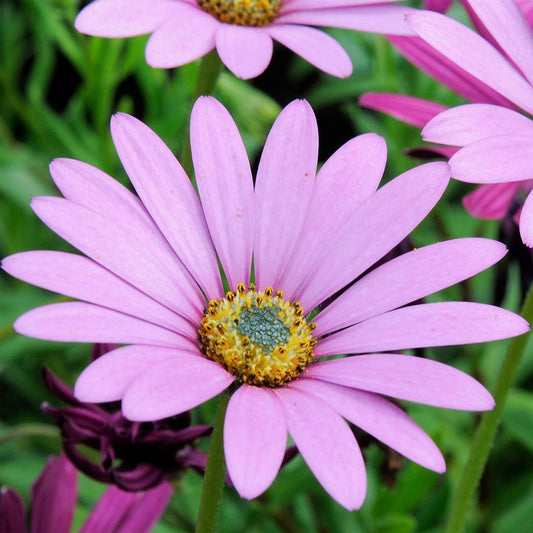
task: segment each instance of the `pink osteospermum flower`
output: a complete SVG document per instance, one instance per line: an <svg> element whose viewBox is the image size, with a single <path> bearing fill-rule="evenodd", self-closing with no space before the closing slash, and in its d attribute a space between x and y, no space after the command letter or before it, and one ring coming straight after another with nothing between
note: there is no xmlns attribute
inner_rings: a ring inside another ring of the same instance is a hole
<svg viewBox="0 0 533 533"><path fill-rule="evenodd" d="M530 191L533 177L530 161L533 155L533 121L530 117L533 113L533 30L517 5L511 0L496 0L489 2L478 0L469 0L471 10L490 36L493 44L460 23L436 13L417 14L409 18L410 24L420 37L441 54L507 100L526 114L521 113L506 106L483 103L464 105L443 112L429 122L422 133L425 140L462 148L450 159L453 178L472 183L504 183L505 194L509 197L517 187L516 181L523 181L523 189ZM525 202L520 215L520 233L525 244L533 247L533 198L530 194Z"/></svg>
<svg viewBox="0 0 533 533"><path fill-rule="evenodd" d="M129 115L113 116L112 133L117 151L140 199L101 171L78 161L58 160L50 165L53 178L65 198L36 198L31 204L37 215L53 230L89 257L50 251L25 252L3 260L4 270L33 284L85 301L47 305L24 314L14 325L19 333L50 340L129 343L97 359L81 374L74 391L79 400L89 402L122 401L123 415L134 421L149 421L175 415L205 402L233 384L236 389L229 402L224 429L224 446L229 475L241 496L253 499L269 487L281 465L289 433L323 488L348 510L360 507L366 494L366 477L362 454L345 418L417 463L441 473L445 468L443 457L433 442L407 414L381 395L452 409L481 410L493 408L493 400L484 387L464 373L437 362L408 355L375 352L486 341L522 334L529 328L522 318L505 310L484 304L452 302L404 306L491 266L506 253L503 244L477 238L443 242L402 255L362 277L328 306L323 303L366 271L413 230L438 201L450 178L446 163L431 163L408 171L376 191L386 163L386 147L382 138L371 133L353 138L332 155L317 174L318 134L315 116L306 101L294 101L281 112L266 141L254 182L241 136L226 109L214 98L204 97L196 102L191 116L191 146L200 199L172 152L148 127ZM230 290L224 291L218 262L224 270ZM322 360L336 354L363 354L334 360Z"/></svg>
<svg viewBox="0 0 533 533"><path fill-rule="evenodd" d="M338 77L348 77L352 71L351 60L338 42L325 33L309 26L337 27L371 32L406 35L412 34L403 17L414 9L400 5L393 5L397 0L145 0L96 0L81 11L74 23L79 32L102 37L128 37L151 33L146 49L147 63L156 68L171 68L180 66L195 60L216 48L222 61L236 76L247 79L260 75L270 63L273 50L273 38L323 71Z"/></svg>
<svg viewBox="0 0 533 533"><path fill-rule="evenodd" d="M513 103L508 95L500 91L489 83L487 77L475 75L475 70L459 61L447 56L445 50L433 46L420 37L391 36L390 40L399 51L415 65L466 99L476 103L490 104L516 110L520 103ZM402 95L379 93L368 93L360 99L361 105L389 114L409 124L422 128L432 119L447 108L434 102ZM509 211L513 199L519 191L530 192L533 182L527 181L483 185L465 197L463 203L472 216L487 219L502 219ZM509 63L513 62L513 48L498 46L498 32L493 34L476 12L479 2L461 1L469 13L478 31L504 55ZM533 12L530 0L517 0L516 3L523 14L522 18L516 9L511 6L511 16L513 20L521 19L516 27L523 29L525 16L530 26ZM434 146L430 150L446 157L451 157L458 151L458 147ZM511 32L513 24L503 10L493 18L492 24L497 24L499 19L506 21L507 32ZM426 133L426 140L434 140ZM480 2L488 7L489 2ZM460 57L461 53L456 53L456 59ZM487 63L486 69L493 68ZM490 9L498 4L496 1ZM445 31L441 34L445 39Z"/></svg>

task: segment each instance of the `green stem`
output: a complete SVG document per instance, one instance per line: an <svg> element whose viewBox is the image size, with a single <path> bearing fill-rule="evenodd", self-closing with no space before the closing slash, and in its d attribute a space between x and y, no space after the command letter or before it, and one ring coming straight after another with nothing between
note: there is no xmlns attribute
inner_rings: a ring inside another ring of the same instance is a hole
<svg viewBox="0 0 533 533"><path fill-rule="evenodd" d="M506 354L501 366L494 389L493 394L496 405L494 410L485 413L477 430L466 466L453 501L447 524L444 533L460 533L464 531L469 511L492 446L499 424L508 394L518 370L529 338L527 333L511 340ZM533 284L529 290L522 309L522 317L529 322L533 322Z"/></svg>
<svg viewBox="0 0 533 533"><path fill-rule="evenodd" d="M218 517L220 509L226 474L226 468L223 445L223 430L225 415L230 396L230 389L221 394L210 444L199 512L196 533L212 533L216 531Z"/></svg>
<svg viewBox="0 0 533 533"><path fill-rule="evenodd" d="M223 66L215 49L202 58L196 83L193 95L193 104L201 95L209 95L213 93L216 85L216 83ZM184 169L193 182L193 167L190 140L190 130L187 128L184 136L180 161Z"/></svg>

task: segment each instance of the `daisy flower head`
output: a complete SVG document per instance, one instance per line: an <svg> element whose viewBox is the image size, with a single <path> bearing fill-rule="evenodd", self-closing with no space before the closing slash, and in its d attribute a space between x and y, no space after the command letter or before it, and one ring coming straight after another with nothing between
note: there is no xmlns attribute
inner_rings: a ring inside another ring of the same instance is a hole
<svg viewBox="0 0 533 533"><path fill-rule="evenodd" d="M267 68L272 56L274 40L284 45L323 71L338 77L348 77L352 71L351 59L336 40L311 26L337 27L379 33L409 35L413 33L404 21L405 14L414 10L403 5L392 5L397 0L96 0L83 9L75 20L75 28L82 33L103 37L128 37L152 33L146 46L147 63L156 68L174 68L198 59L215 48L225 66L237 76L246 79L258 76Z"/></svg>
<svg viewBox="0 0 533 533"><path fill-rule="evenodd" d="M486 88L490 93L490 99L474 100L481 103L463 105L440 113L427 124L422 133L425 140L454 147L456 153L449 159L453 177L464 182L490 184L490 188L482 189L467 201L467 205L490 218L499 217L508 207L517 191L531 191L533 174L530 162L533 154L533 29L517 4L511 0L468 0L470 11L483 36L454 20L437 13L423 13L411 14L407 18L412 28L427 45L452 63L458 77L464 73L478 81L477 89ZM533 197L530 193L520 213L520 231L523 242L528 246L533 247Z"/></svg>
<svg viewBox="0 0 533 533"><path fill-rule="evenodd" d="M293 101L280 114L268 135L254 182L244 145L236 126L226 109L212 97L198 99L191 115L191 144L199 198L176 158L153 131L133 117L120 113L112 118L112 136L120 158L139 196L135 196L105 173L74 160L55 160L50 171L64 198L43 197L32 200L33 209L50 228L87 256L48 251L21 252L4 260L2 268L20 279L83 301L52 304L27 312L14 325L21 334L52 340L128 344L96 359L81 375L75 387L76 398L89 403L121 400L124 416L133 421L150 421L165 418L198 406L233 385L224 425L224 446L228 472L239 494L252 499L268 488L282 464L288 433L324 489L347 509L359 508L365 497L366 477L362 454L345 418L412 460L441 473L446 467L437 446L406 413L383 396L454 409L491 410L494 400L481 384L458 370L431 360L392 352L411 348L491 341L524 333L529 326L522 318L504 309L476 303L448 302L403 306L488 268L506 253L499 242L476 238L447 241L409 252L362 275L414 229L433 207L450 181L446 163L429 163L404 173L377 190L386 162L385 140L374 134L359 135L345 144L317 172L318 134L314 113L305 101ZM349 357L324 360L340 353ZM332 296L349 287L330 303Z"/></svg>

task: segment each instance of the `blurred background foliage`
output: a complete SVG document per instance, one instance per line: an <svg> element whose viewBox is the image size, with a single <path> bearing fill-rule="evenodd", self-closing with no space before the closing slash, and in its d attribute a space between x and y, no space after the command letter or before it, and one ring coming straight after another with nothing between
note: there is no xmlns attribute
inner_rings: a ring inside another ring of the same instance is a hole
<svg viewBox="0 0 533 533"><path fill-rule="evenodd" d="M130 112L150 125L178 155L184 142L198 67L197 62L173 71L153 70L144 60L145 37L123 40L107 40L78 35L72 24L81 4L76 0L4 0L0 5L0 256L31 249L67 249L67 245L46 228L31 211L30 201L33 196L58 194L48 173L47 164L55 157L77 158L101 168L129 186L112 144L108 126L112 112ZM231 488L225 491L220 527L221 532L325 532L400 533L440 531L452 493L463 468L478 417L472 414L405 404L407 410L435 440L447 459L448 473L441 476L400 458L364 435L357 434L363 444L369 479L369 492L362 510L350 514L328 497L299 457L285 467L269 490L254 502L242 501ZM235 118L255 166L267 132L282 106L295 98L307 98L317 113L321 141L320 161L356 134L373 131L385 136L390 151L386 180L419 163L404 154L406 148L421 145L419 131L393 119L358 107L358 96L369 90L410 94L455 106L461 99L419 71L396 53L384 37L340 30L330 30L352 57L355 73L345 81L321 73L280 46L275 49L273 61L266 73L249 84L223 72L215 93ZM87 363L91 346L40 341L15 335L11 325L17 316L29 309L61 298L0 274L0 484L16 488L28 501L31 484L45 464L47 455L61 451L57 427L39 411L42 401L55 403L40 384L41 368L46 365L70 385ZM533 517L533 454L533 353L530 346L510 400L470 519L470 532L529 532ZM469 186L453 182L434 212L412 235L412 244L418 246L457 236L498 236L498 223L470 219L459 201ZM461 368L491 386L506 348L505 341L491 344L428 350L425 354ZM182 476L179 491L155 531L193 531L201 489L201 477L191 472ZM489 303L495 299L496 268L432 298L433 300L463 298ZM81 523L105 487L80 475L80 494L74 529ZM518 311L521 302L517 264L507 260L499 270L507 275L503 306ZM195 412L196 421L212 422L213 401Z"/></svg>

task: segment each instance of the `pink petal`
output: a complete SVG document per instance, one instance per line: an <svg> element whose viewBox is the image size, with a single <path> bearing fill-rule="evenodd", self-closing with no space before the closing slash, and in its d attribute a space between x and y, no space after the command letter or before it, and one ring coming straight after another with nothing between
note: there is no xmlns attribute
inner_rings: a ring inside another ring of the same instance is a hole
<svg viewBox="0 0 533 533"><path fill-rule="evenodd" d="M509 101L490 87L483 83L418 37L411 37L389 36L389 40L409 61L466 99L474 102L487 103L493 103L507 107L513 107Z"/></svg>
<svg viewBox="0 0 533 533"><path fill-rule="evenodd" d="M130 316L98 306L81 302L65 302L38 307L24 314L15 321L14 328L18 333L32 337L48 340L67 342L118 343L136 343L189 348L196 346L191 340L168 330Z"/></svg>
<svg viewBox="0 0 533 533"><path fill-rule="evenodd" d="M15 491L3 485L0 489L0 531L7 533L27 533L26 522L26 513L24 501L20 495Z"/></svg>
<svg viewBox="0 0 533 533"><path fill-rule="evenodd" d="M225 370L217 363L198 356L182 353L180 357L161 362L135 379L126 392L122 401L122 410L125 417L134 421L148 421L157 420L182 413L212 398L224 390L234 381L234 377Z"/></svg>
<svg viewBox="0 0 533 533"><path fill-rule="evenodd" d="M221 24L216 34L216 47L222 61L230 71L238 77L244 79L250 79L262 74L269 64L272 56L273 48L273 41L264 29L256 27L248 27L229 24Z"/></svg>
<svg viewBox="0 0 533 533"><path fill-rule="evenodd" d="M470 193L463 197L462 203L471 216L484 219L501 219L506 215L510 208L512 200L518 191L525 184L522 182L509 182L511 183L492 184L480 186Z"/></svg>
<svg viewBox="0 0 533 533"><path fill-rule="evenodd" d="M39 477L32 486L31 492L32 498L31 521L30 533L52 532L57 533L69 533L71 529L74 511L76 506L77 494L77 471L67 458L62 455L50 459Z"/></svg>
<svg viewBox="0 0 533 533"><path fill-rule="evenodd" d="M533 46L533 32L529 24L518 7L513 0L501 0L490 2L483 0L469 0L470 6L498 44L531 83L533 83L533 57L531 53Z"/></svg>
<svg viewBox="0 0 533 533"><path fill-rule="evenodd" d="M441 302L415 305L395 310L375 317L336 333L320 341L314 351L315 355L320 357L328 355L347 353L362 353L376 351L400 350L423 347L444 346L484 342L508 338L526 333L529 329L528 323L518 315L509 311L490 305L468 302Z"/></svg>
<svg viewBox="0 0 533 533"><path fill-rule="evenodd" d="M527 247L533 247L533 194L530 193L527 198L523 206L520 216L520 232L522 240Z"/></svg>
<svg viewBox="0 0 533 533"><path fill-rule="evenodd" d="M291 50L311 63L311 64L327 73L344 79L352 74L352 63L350 58L342 46L334 39L322 31L312 28L304 26L285 24L268 26L268 32L270 36Z"/></svg>
<svg viewBox="0 0 533 533"><path fill-rule="evenodd" d="M357 323L412 302L466 279L489 267L501 259L507 252L505 245L492 240L477 238L466 238L447 241L424 247L402 255L388 262L369 273L342 294L312 320L317 323L316 336L321 336L332 331Z"/></svg>
<svg viewBox="0 0 533 533"><path fill-rule="evenodd" d="M197 339L197 331L193 324L155 301L91 260L81 256L62 252L46 251L31 251L13 255L2 260L2 267L5 271L22 280L48 290L128 314L179 333L192 339Z"/></svg>
<svg viewBox="0 0 533 533"><path fill-rule="evenodd" d="M444 163L436 162L417 167L392 180L364 202L351 217L345 219L342 231L338 234L329 236L316 260L316 268L310 277L295 295L305 309L310 310L358 276L390 250L416 227L433 207L444 191L449 179L449 167Z"/></svg>
<svg viewBox="0 0 533 533"><path fill-rule="evenodd" d="M533 179L533 167L531 163L533 156L533 136L506 135L483 139L468 145L459 150L449 161L452 171L452 176L459 180L472 183L487 183L510 182L520 180Z"/></svg>
<svg viewBox="0 0 533 533"><path fill-rule="evenodd" d="M276 120L267 138L258 168L256 183L256 216L254 250L254 258L256 282L260 289L268 286L277 287L278 281L288 263L303 226L313 190L318 156L318 134L315 116L309 104L303 100L293 102L284 108Z"/></svg>
<svg viewBox="0 0 533 533"><path fill-rule="evenodd" d="M287 438L287 429L282 406L275 394L269 389L249 386L244 384L232 395L228 407L224 424L224 451L229 475L240 496L247 499L252 499L263 493L273 482L283 461Z"/></svg>
<svg viewBox="0 0 533 533"><path fill-rule="evenodd" d="M215 48L215 35L220 23L217 19L195 6L182 2L176 2L176 14L157 27L148 41L146 48L146 59L148 64L156 68L172 68L186 64L203 56Z"/></svg>
<svg viewBox="0 0 533 533"><path fill-rule="evenodd" d="M301 379L297 384L302 389L317 396L327 403L340 414L354 424L411 460L427 468L440 473L444 472L446 468L444 459L438 448L431 439L403 410L386 400L374 394L329 383L314 379Z"/></svg>
<svg viewBox="0 0 533 533"><path fill-rule="evenodd" d="M191 117L191 146L197 182L209 230L230 286L234 290L239 283L248 284L250 277L254 230L254 194L251 170L244 144L233 120L226 109L214 98L202 97L194 105Z"/></svg>
<svg viewBox="0 0 533 533"><path fill-rule="evenodd" d="M98 502L81 528L80 533L149 533L163 513L173 493L172 486L166 481L157 486L144 492L126 492L112 485L108 488Z"/></svg>
<svg viewBox="0 0 533 533"><path fill-rule="evenodd" d="M281 14L276 20L276 24L299 24L316 26L346 28L368 32L393 35L413 35L413 32L405 22L405 16L409 13L418 11L408 7L397 5L371 5L365 6L344 7L312 10L302 10Z"/></svg>
<svg viewBox="0 0 533 533"><path fill-rule="evenodd" d="M404 400L451 409L478 411L491 410L495 405L491 395L480 383L466 374L447 365L427 359L399 354L369 354L322 362L309 366L306 372L306 377L315 378L345 386L377 393Z"/></svg>
<svg viewBox="0 0 533 533"><path fill-rule="evenodd" d="M425 0L424 5L426 9L443 13L447 11L451 6L454 0Z"/></svg>
<svg viewBox="0 0 533 533"><path fill-rule="evenodd" d="M366 492L366 473L363 459L358 445L352 432L342 418L327 404L316 397L289 386L280 388L274 390L282 402L290 434L307 464L322 486L337 502L349 510L359 509L364 500Z"/></svg>
<svg viewBox="0 0 533 533"><path fill-rule="evenodd" d="M188 294L187 299L192 298L199 309L203 309L205 301L198 286L183 265L176 256L137 196L132 193L117 181L98 169L80 161L65 159L55 159L50 166L50 171L55 183L65 198L98 213L116 225L125 229L143 243L144 247L150 248L176 280L186 289Z"/></svg>
<svg viewBox="0 0 533 533"><path fill-rule="evenodd" d="M385 93L366 93L361 96L359 100L359 104L364 107L383 112L396 118L408 124L418 127L422 127L426 125L429 120L446 109L446 107L437 103L405 95Z"/></svg>
<svg viewBox="0 0 533 533"><path fill-rule="evenodd" d="M300 284L312 273L320 259L320 251L331 235L336 235L343 231L344 223L366 199L375 193L386 164L387 150L384 138L372 133L357 136L346 143L333 154L324 164L317 175L314 190L304 224L304 228L298 239L294 252L279 283L283 290L287 299L292 299Z"/></svg>
<svg viewBox="0 0 533 533"><path fill-rule="evenodd" d="M128 37L150 33L160 24L170 17L174 16L175 12L179 10L181 3L170 0L98 0L92 2L79 13L75 21L75 28L82 33L103 37Z"/></svg>
<svg viewBox="0 0 533 533"><path fill-rule="evenodd" d="M533 88L512 65L508 60L497 51L494 47L473 31L456 21L438 13L432 12L420 12L407 16L408 22L415 32L429 44L469 73L527 111L533 112Z"/></svg>
<svg viewBox="0 0 533 533"><path fill-rule="evenodd" d="M141 199L156 223L183 263L210 299L221 297L223 292L216 256L209 234L199 199L190 181L177 160L161 139L149 128L134 117L120 113L113 116L111 124L111 130L114 143L122 163Z"/></svg>
<svg viewBox="0 0 533 533"><path fill-rule="evenodd" d="M499 106L487 104L469 104L448 109L431 120L422 131L422 136L424 140L437 143L455 146L462 146L488 137L504 135L523 135L533 137L533 121L519 113Z"/></svg>
<svg viewBox="0 0 533 533"><path fill-rule="evenodd" d="M533 25L533 2L530 0L514 0L528 21L530 25Z"/></svg>
<svg viewBox="0 0 533 533"><path fill-rule="evenodd" d="M122 521L139 499L141 493L129 492L124 491L113 485L108 487L92 510L79 532L80 533L116 533Z"/></svg>
<svg viewBox="0 0 533 533"><path fill-rule="evenodd" d="M76 382L75 391L76 398L83 402L98 403L121 400L127 389L136 378L146 372L155 365L162 361L173 359L179 366L183 350L153 346L134 345L119 348L105 354L94 361L83 371ZM187 351L185 355L190 355Z"/></svg>
<svg viewBox="0 0 533 533"><path fill-rule="evenodd" d="M194 292L189 291L187 285L183 286L178 272L171 271L156 252L150 248L150 240L139 240L136 235L109 219L93 211L64 199L47 197L39 197L32 200L32 208L45 224L69 243L118 276L182 316L199 319L201 315L201 307Z"/></svg>
<svg viewBox="0 0 533 533"><path fill-rule="evenodd" d="M137 499L136 505L132 508L121 524L116 533L149 533L154 527L158 523L159 519L164 512L173 494L173 489L169 482L164 481L163 483L143 493L136 493Z"/></svg>

